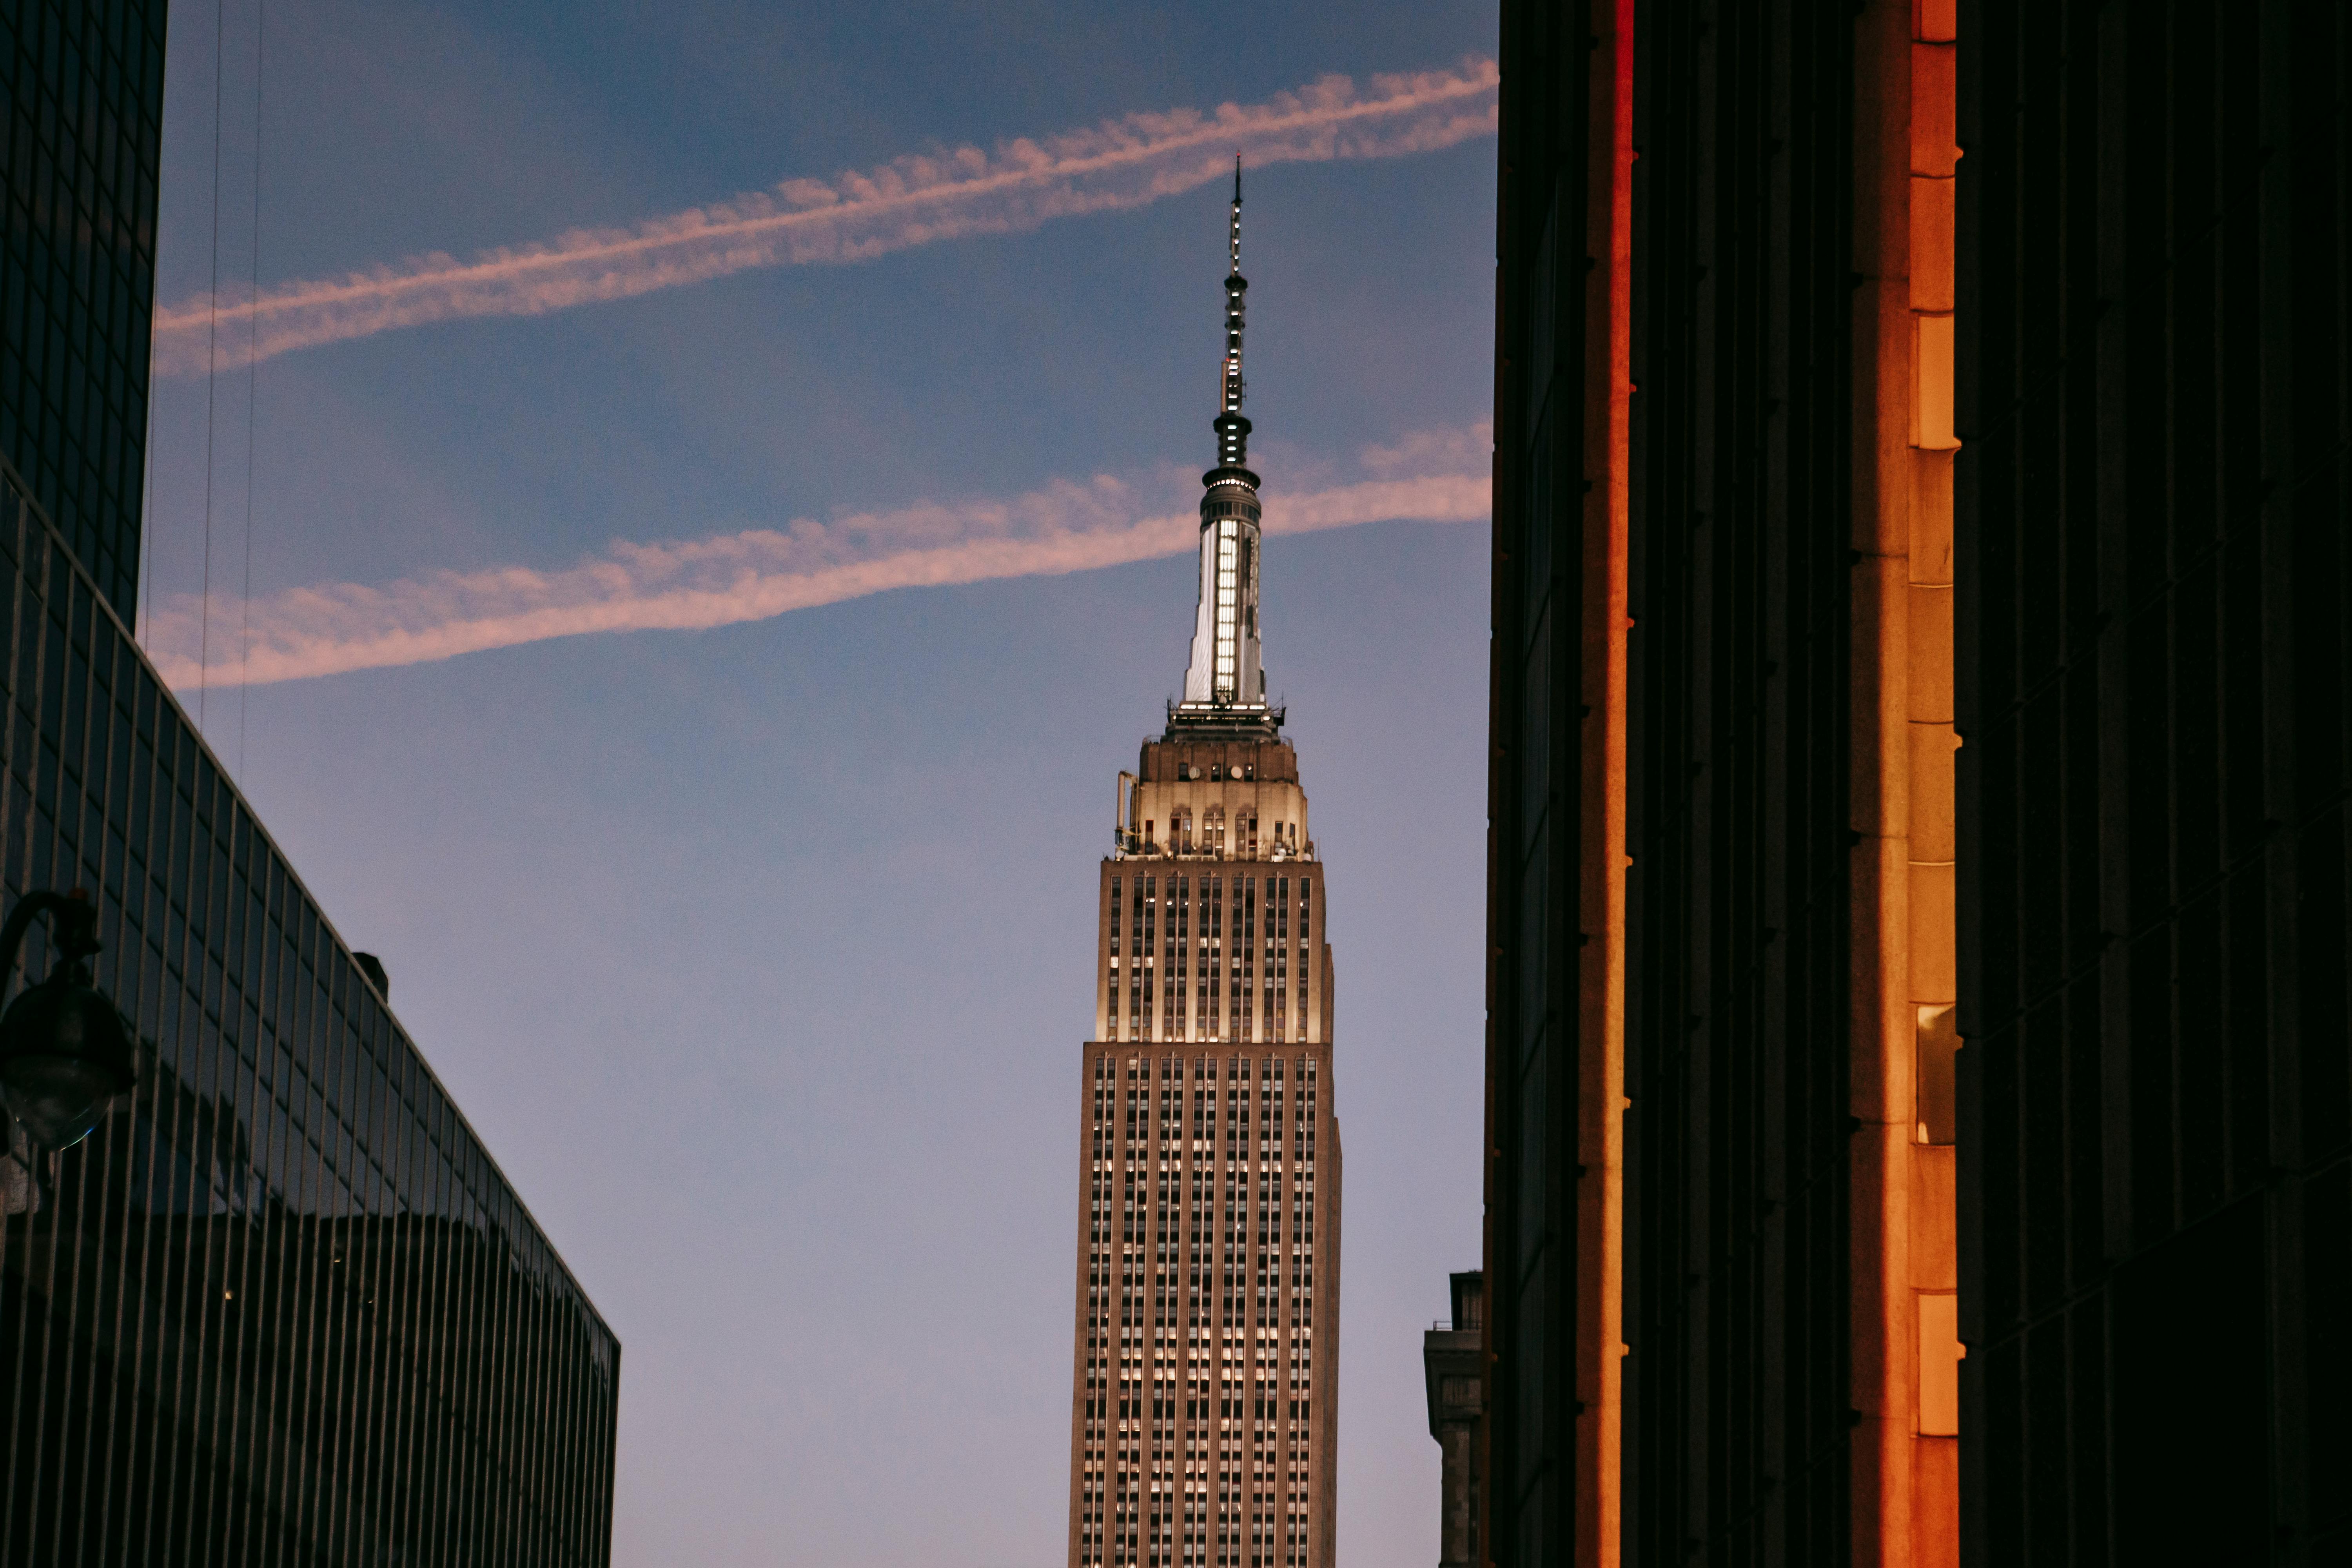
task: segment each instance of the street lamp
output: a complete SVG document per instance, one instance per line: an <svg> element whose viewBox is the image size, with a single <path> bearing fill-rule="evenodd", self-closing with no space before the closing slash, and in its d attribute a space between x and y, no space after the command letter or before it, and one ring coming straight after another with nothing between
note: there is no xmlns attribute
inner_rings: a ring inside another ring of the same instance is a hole
<svg viewBox="0 0 2352 1568"><path fill-rule="evenodd" d="M61 956L47 978L26 988L0 1016L0 1099L37 1146L54 1152L68 1148L93 1130L108 1100L133 1087L138 1070L131 1033L115 1004L91 985L87 959L102 947L95 933L96 910L86 894L40 889L23 896L0 928L0 984L15 964L30 925L43 911L51 914L54 942Z"/></svg>

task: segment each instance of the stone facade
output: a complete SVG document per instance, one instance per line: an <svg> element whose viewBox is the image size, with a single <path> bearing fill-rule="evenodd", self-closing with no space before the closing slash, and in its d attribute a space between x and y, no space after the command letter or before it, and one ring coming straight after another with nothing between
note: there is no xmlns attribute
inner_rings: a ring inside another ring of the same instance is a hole
<svg viewBox="0 0 2352 1568"><path fill-rule="evenodd" d="M1177 739L1145 743L1137 773L1122 782L1118 848L1100 867L1097 1035L1082 1050L1069 1564L1210 1565L1214 1568L1317 1568L1332 1562L1340 1171L1330 1046L1332 965L1323 931L1324 889L1291 748L1282 742Z"/></svg>

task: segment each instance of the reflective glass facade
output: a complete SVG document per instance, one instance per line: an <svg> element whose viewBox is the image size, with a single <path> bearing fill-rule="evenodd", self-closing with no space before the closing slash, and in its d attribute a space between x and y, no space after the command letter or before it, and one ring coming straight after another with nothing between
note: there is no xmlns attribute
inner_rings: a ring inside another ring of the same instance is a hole
<svg viewBox="0 0 2352 1568"><path fill-rule="evenodd" d="M0 475L1 882L8 906L32 888L88 888L100 905L98 982L134 1020L145 1058L142 1080L88 1141L61 1155L33 1155L16 1136L0 1184L0 1563L599 1564L608 1561L618 1344L80 565L12 476ZM50 958L37 932L24 971L46 974Z"/></svg>
<svg viewBox="0 0 2352 1568"><path fill-rule="evenodd" d="M164 0L14 0L0 8L0 451L59 528L117 613L130 619L135 605L148 387L165 14Z"/></svg>

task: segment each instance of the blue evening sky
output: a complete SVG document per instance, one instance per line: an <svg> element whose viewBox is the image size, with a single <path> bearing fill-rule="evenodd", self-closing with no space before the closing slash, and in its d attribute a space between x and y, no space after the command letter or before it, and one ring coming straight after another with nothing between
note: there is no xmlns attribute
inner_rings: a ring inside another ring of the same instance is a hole
<svg viewBox="0 0 2352 1568"><path fill-rule="evenodd" d="M1045 1564L1064 1552L1080 1043L1091 1026L1096 864L1108 847L1114 784L1182 675L1193 564L1178 556L1078 573L896 590L709 630L600 633L203 696L206 731L348 940L385 958L398 1013L624 1343L615 1561L650 1564ZM1008 500L1054 481L1195 471L1209 465L1225 213L1214 184L1135 206L913 247L850 264L780 266L537 315L447 321L288 353L246 368L159 380L148 532L152 604L205 587L208 416L212 650L235 647L244 595L503 567L561 571L625 542L669 542L919 504ZM265 289L443 252L460 258L954 146L1080 131L1132 112L1258 103L1327 75L1454 70L1495 50L1491 5L1338 6L614 4L221 3L217 267L225 288L256 272L254 38L263 24L257 277ZM1383 521L1268 540L1264 619L1271 689L1287 703L1328 879L1339 985L1336 1100L1346 1148L1339 1544L1353 1568L1420 1568L1436 1554L1437 1456L1423 1414L1419 1338L1478 1250L1487 541L1485 522ZM1431 153L1274 164L1250 175L1244 235L1253 453L1270 494L1361 478L1364 450L1473 428L1489 411L1495 140L1479 134ZM202 297L214 275L215 5L173 6L158 303Z"/></svg>

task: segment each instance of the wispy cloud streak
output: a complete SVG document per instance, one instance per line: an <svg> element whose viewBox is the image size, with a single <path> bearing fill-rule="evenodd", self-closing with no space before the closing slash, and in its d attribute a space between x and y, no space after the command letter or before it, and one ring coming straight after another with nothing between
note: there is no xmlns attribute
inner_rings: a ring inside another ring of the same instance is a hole
<svg viewBox="0 0 2352 1568"><path fill-rule="evenodd" d="M1395 156L1440 149L1496 130L1498 73L1493 60L1473 59L1452 70L1375 77L1363 85L1336 74L1257 104L1129 115L1088 130L911 156L826 181L807 178L619 229L575 230L541 243L490 251L467 262L438 253L335 279L291 282L216 301L221 363L228 364L410 326L473 317L539 314L710 279L753 268L855 261L961 236L1027 230L1057 217L1139 206L1223 177L1235 151L1255 164ZM163 376L205 374L215 321L214 301L201 295L155 314L155 367Z"/></svg>
<svg viewBox="0 0 2352 1568"><path fill-rule="evenodd" d="M1098 476L1086 482L1057 481L1011 500L928 503L677 543L614 543L602 555L556 572L520 567L432 574L377 587L344 583L296 590L253 602L248 662L198 666L200 603L183 595L152 615L148 649L171 686L261 684L446 659L461 654L598 632L714 628L896 589L1077 572L1184 552L1196 548L1197 515L1166 510L1176 485ZM1383 477L1266 499L1267 531L1296 533L1386 521L1469 521L1488 515L1488 479L1446 458L1484 452L1484 430L1454 438L1440 456L1444 471L1397 472L1396 460L1413 447L1367 451L1364 470Z"/></svg>

